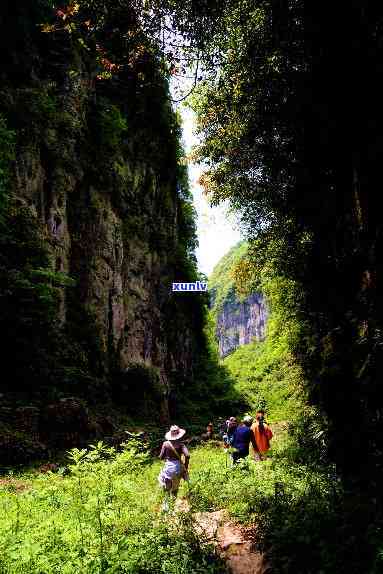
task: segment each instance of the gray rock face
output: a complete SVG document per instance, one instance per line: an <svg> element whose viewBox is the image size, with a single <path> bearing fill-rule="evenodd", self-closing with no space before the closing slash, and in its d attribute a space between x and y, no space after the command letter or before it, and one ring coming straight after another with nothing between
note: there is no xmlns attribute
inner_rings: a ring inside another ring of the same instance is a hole
<svg viewBox="0 0 383 574"><path fill-rule="evenodd" d="M21 83L17 90L9 89L10 99L35 97L52 102L56 113L49 123L41 113L18 144L14 169L14 193L20 206L29 210L49 252L52 272L60 272L74 279L75 287L61 288L59 316L61 326L74 325L91 331L97 361L89 357L90 370L107 381L113 373L125 373L132 365L141 364L156 371L162 394L156 413L165 421L168 416L168 398L171 391L171 375L176 372L186 378L192 375L192 359L201 329L196 318L196 305L171 294L171 282L185 279L182 265L187 256L182 251L183 204L178 189L175 152L161 149L163 137L173 138L171 124L155 129L145 117L150 108L141 110L141 124L150 128L137 133L132 127L116 150L112 142L96 139L108 136L113 127L102 128L113 107L128 108L133 106L136 96L129 91L118 94L119 102L111 87L111 100L105 104L106 86L95 87L95 78L79 60L77 73L63 72L63 78L48 83L41 81L33 93ZM151 113L170 114L160 99L150 103Z"/></svg>
<svg viewBox="0 0 383 574"><path fill-rule="evenodd" d="M239 346L250 343L254 340L263 340L265 336L265 331L268 312L262 294L254 293L241 302L236 299L232 292L229 298L224 302L222 310L218 315L217 320L216 334L219 344L219 353L222 358L233 352Z"/></svg>
<svg viewBox="0 0 383 574"><path fill-rule="evenodd" d="M117 184L117 195L130 194L130 207L123 206L101 182L99 188L87 186L87 164L83 162L83 172L76 174L65 173L61 166L53 163L48 174L39 161L39 151L20 150L16 166L17 182L16 192L21 201L28 205L42 229L52 257L52 269L65 273L76 280L76 302L92 319L94 332L98 338L98 352L102 358L100 368L107 377L111 364L123 372L132 364L141 363L157 369L163 390L163 399L160 409L165 420L167 416L168 374L170 368L187 374L191 372L194 336L192 310L171 302L171 283L174 278L173 264L169 256L177 247L177 217L178 201L175 188L171 191L157 183L158 175L146 163L136 164L134 174ZM63 289L60 308L60 320L64 326L70 316L73 303L68 298L68 292ZM183 334L175 346L168 336L170 325L176 332L180 329ZM168 317L170 303L175 306L169 324ZM156 242L155 234L163 233L161 241ZM125 159L125 169L130 170L129 160ZM71 151L75 163L75 149ZM60 146L59 135L55 145Z"/></svg>

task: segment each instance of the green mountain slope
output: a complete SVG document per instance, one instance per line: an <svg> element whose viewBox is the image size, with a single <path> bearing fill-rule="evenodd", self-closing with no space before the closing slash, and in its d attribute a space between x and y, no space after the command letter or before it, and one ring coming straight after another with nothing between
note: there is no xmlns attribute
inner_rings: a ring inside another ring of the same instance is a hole
<svg viewBox="0 0 383 574"><path fill-rule="evenodd" d="M248 245L246 241L241 241L231 248L228 253L224 256L215 267L208 281L209 288L211 309L214 316L217 317L217 315L222 308L225 300L232 299L235 293L234 280L232 273L235 266L245 255L247 251Z"/></svg>

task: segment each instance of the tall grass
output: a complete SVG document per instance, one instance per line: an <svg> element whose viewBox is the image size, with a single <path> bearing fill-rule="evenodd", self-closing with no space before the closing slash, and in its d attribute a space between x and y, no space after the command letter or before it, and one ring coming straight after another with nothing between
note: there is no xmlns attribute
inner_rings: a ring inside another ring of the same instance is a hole
<svg viewBox="0 0 383 574"><path fill-rule="evenodd" d="M147 454L127 445L120 454L100 443L89 450L72 449L68 475L48 473L36 475L29 473L3 480L0 494L0 573L22 574L123 573L154 573L185 574L190 572L203 573L216 573L224 571L221 563L209 546L198 540L188 520L178 520L177 525L160 512L161 493L157 481L160 463L150 460Z"/></svg>
<svg viewBox="0 0 383 574"><path fill-rule="evenodd" d="M216 442L191 450L190 484L183 483L179 495L188 498L190 511L163 513L161 509L162 495L157 482L160 463L135 446L125 446L120 453L99 443L88 449L72 449L68 472L40 474L30 472L1 478L0 484L0 574L108 574L117 573L140 574L224 574L226 567L213 548L193 528L194 512L208 512L224 508L237 521L249 528L258 549L268 553L275 574L351 574L358 572L378 574L383 566L382 556L376 555L376 570L366 570L365 566L369 561L368 554L376 551L378 532L371 532L371 541L363 530L356 540L353 522L349 520L348 501L333 466L302 459L301 448L292 435L278 431L267 460L257 463L250 457L232 468L225 450ZM353 501L353 505L363 521L363 501Z"/></svg>

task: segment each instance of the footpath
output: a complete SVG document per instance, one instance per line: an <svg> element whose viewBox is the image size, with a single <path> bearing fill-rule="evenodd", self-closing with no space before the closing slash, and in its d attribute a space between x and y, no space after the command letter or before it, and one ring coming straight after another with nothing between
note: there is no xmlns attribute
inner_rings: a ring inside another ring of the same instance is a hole
<svg viewBox="0 0 383 574"><path fill-rule="evenodd" d="M264 555L255 550L254 544L251 539L251 528L241 527L231 520L225 510L220 510L209 512L197 512L193 514L193 519L196 531L201 537L214 545L218 554L223 558L231 574L267 574L270 570ZM176 512L190 512L188 501L185 498L177 500L175 508Z"/></svg>

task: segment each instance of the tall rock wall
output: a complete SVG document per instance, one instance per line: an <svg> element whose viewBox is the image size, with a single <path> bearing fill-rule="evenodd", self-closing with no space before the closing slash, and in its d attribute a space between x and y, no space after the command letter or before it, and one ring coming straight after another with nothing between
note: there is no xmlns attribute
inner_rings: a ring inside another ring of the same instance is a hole
<svg viewBox="0 0 383 574"><path fill-rule="evenodd" d="M224 357L231 353L239 346L250 343L254 340L263 340L265 336L265 332L267 317L267 308L262 294L254 293L241 302L235 296L233 292L232 291L224 302L221 311L217 314L216 331L216 336L218 340L219 352L220 356Z"/></svg>
<svg viewBox="0 0 383 574"><path fill-rule="evenodd" d="M189 200L180 182L179 126L170 106L166 83L155 58L143 47L126 46L130 23L112 14L105 27L105 43L100 61L98 43L85 49L73 32L58 29L42 35L33 21L19 38L18 46L9 45L11 63L2 69L1 102L0 111L17 137L15 160L12 171L11 193L16 210L22 210L39 234L48 253L50 272L74 279L72 285L60 286L56 327L65 341L60 374L55 380L48 372L45 384L56 385L60 393L79 392L82 383L75 382L80 370L81 380L96 378L133 411L146 392L154 415L166 420L173 375L186 379L192 377L192 357L202 336L201 304L196 297L186 301L171 294L171 281L192 280L195 269L190 247L194 240L192 221L185 221L184 207ZM100 62L110 62L116 53L121 60L121 49L126 51L124 63L113 76L100 69ZM25 371L6 383L7 390L26 389ZM2 24L15 27L21 16L11 10ZM93 391L91 386L82 390L90 395ZM147 367L146 379L142 374Z"/></svg>

